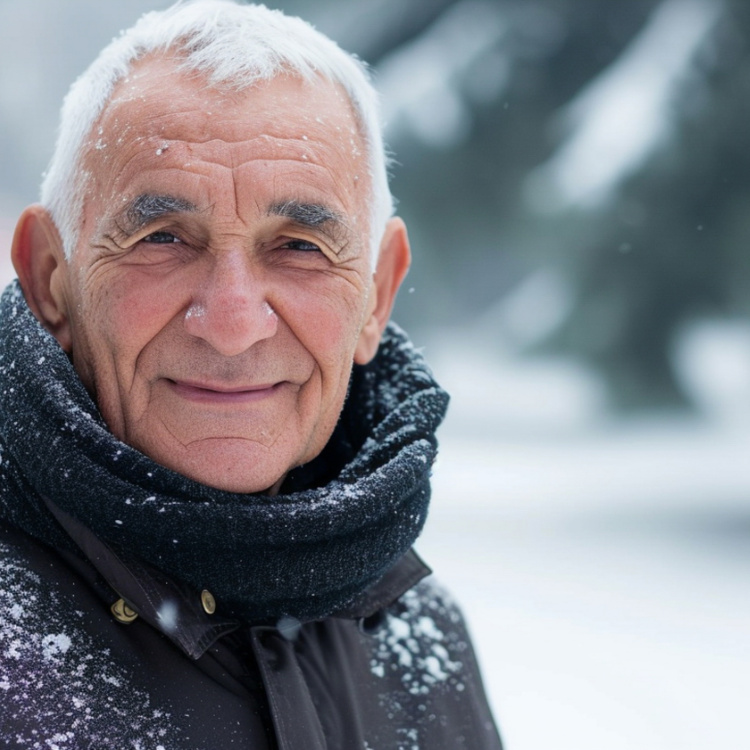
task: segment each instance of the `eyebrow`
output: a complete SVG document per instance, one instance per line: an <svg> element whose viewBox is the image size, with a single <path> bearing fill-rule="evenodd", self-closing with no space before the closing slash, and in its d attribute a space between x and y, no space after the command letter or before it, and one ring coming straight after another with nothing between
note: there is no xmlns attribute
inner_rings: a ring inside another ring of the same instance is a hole
<svg viewBox="0 0 750 750"><path fill-rule="evenodd" d="M267 209L267 215L287 218L296 224L308 228L321 230L335 242L343 244L349 235L347 223L342 216L328 207L321 204L307 203L295 200L288 200L273 204ZM152 222L164 216L177 213L186 213L198 212L198 207L186 200L172 195L145 193L137 196L126 206L120 216L129 233L135 233Z"/></svg>
<svg viewBox="0 0 750 750"><path fill-rule="evenodd" d="M136 232L150 223L166 215L177 213L193 212L197 211L197 207L188 201L175 196L156 194L141 194L132 200L125 208L121 215L125 221L130 232Z"/></svg>
<svg viewBox="0 0 750 750"><path fill-rule="evenodd" d="M343 217L328 207L320 204L306 203L294 200L289 200L271 205L267 211L268 215L277 216L287 218L296 224L308 228L321 230L335 241L340 242L348 235L348 227Z"/></svg>

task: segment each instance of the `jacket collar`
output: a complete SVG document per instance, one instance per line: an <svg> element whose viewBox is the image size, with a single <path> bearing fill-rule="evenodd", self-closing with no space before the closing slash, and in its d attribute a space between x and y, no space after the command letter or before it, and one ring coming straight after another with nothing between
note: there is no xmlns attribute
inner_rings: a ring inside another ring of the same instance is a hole
<svg viewBox="0 0 750 750"><path fill-rule="evenodd" d="M240 628L241 621L223 616L217 612L209 613L203 605L202 594L141 562L125 558L100 539L87 527L57 506L49 498L43 498L49 509L98 572L128 607L150 625L160 631L188 656L197 660L220 638ZM353 604L333 615L338 618L361 619L370 617L396 600L419 581L431 573L430 569L411 549L377 582L363 593Z"/></svg>
<svg viewBox="0 0 750 750"><path fill-rule="evenodd" d="M131 559L126 560L79 521L58 507L48 498L43 499L58 521L77 544L94 567L129 608L149 624L161 632L191 658L197 659L219 638L237 629L241 623L216 613L209 614L202 605L201 594L138 561Z"/></svg>

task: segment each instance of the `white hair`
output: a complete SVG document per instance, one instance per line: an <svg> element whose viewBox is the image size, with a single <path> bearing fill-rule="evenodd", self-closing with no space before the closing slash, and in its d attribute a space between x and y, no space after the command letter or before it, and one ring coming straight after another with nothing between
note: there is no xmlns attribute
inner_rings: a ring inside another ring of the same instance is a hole
<svg viewBox="0 0 750 750"><path fill-rule="evenodd" d="M389 190L387 173L388 161L383 141L378 98L365 65L301 19L258 5L240 5L231 0L190 0L178 2L166 10L147 13L106 47L83 74L74 82L63 103L56 147L41 186L41 203L47 208L61 235L66 255L69 259L77 243L88 174L81 168L87 142L96 121L106 106L116 84L127 75L134 62L150 54L173 50L183 55L182 68L207 75L210 84L243 89L285 73L293 73L309 81L319 76L342 86L351 101L368 154L371 196L370 227L371 258L374 265L385 224L393 213L393 200Z"/></svg>

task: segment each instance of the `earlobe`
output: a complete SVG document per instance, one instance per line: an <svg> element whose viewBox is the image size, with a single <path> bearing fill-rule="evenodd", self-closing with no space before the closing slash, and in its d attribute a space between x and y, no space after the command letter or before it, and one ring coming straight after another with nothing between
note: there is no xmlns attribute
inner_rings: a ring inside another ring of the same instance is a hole
<svg viewBox="0 0 750 750"><path fill-rule="evenodd" d="M12 261L25 297L29 307L45 328L51 333L66 352L70 352L72 345L66 295L68 269L59 232L46 209L40 205L33 205L24 210L16 226L11 253Z"/></svg>
<svg viewBox="0 0 750 750"><path fill-rule="evenodd" d="M409 269L411 258L409 242L405 224L399 217L391 219L388 223L381 242L379 255L364 325L360 334L354 357L355 364L366 364L375 356L384 330L390 318L398 290Z"/></svg>

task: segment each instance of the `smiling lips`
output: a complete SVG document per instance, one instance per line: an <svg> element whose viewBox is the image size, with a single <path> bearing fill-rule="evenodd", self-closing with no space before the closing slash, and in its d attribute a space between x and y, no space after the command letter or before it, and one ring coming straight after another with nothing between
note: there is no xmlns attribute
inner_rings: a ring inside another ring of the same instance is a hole
<svg viewBox="0 0 750 750"><path fill-rule="evenodd" d="M222 386L211 384L169 380L172 389L180 396L192 402L216 405L238 405L262 400L276 393L283 384L283 382L267 384L232 387Z"/></svg>

